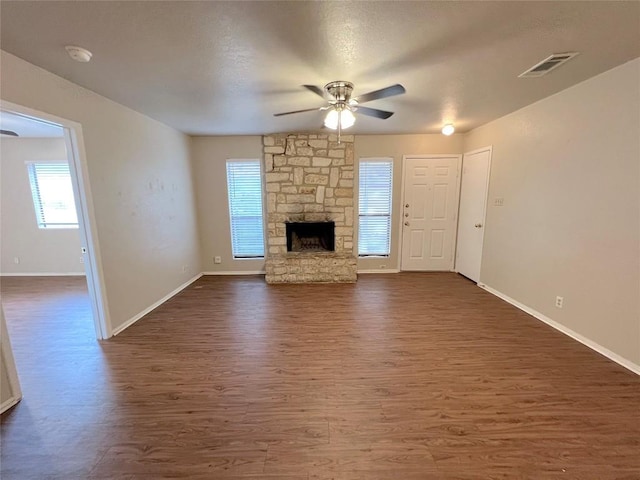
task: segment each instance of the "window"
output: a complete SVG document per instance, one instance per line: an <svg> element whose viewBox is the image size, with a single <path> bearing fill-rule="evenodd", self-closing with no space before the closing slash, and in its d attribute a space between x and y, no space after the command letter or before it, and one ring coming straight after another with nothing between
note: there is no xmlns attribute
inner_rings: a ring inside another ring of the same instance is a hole
<svg viewBox="0 0 640 480"><path fill-rule="evenodd" d="M44 163L28 163L27 166L37 222L39 228L78 228L78 223L70 174L68 163Z"/></svg>
<svg viewBox="0 0 640 480"><path fill-rule="evenodd" d="M359 165L359 219L358 242L359 256L388 256L390 252L392 190L392 159L361 159Z"/></svg>
<svg viewBox="0 0 640 480"><path fill-rule="evenodd" d="M264 257L264 237L262 211L263 213L260 162L259 160L228 160L226 166L231 230L232 250L234 258L259 258Z"/></svg>

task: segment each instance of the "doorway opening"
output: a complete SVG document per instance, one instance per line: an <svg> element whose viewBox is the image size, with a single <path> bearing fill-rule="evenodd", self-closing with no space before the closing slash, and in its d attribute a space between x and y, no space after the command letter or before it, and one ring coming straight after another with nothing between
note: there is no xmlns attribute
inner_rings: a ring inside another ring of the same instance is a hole
<svg viewBox="0 0 640 480"><path fill-rule="evenodd" d="M3 101L0 112L2 179L2 239L0 281L3 307L18 369L22 372L22 392L38 401L38 383L27 379L34 369L50 361L50 353L81 344L100 350L95 338L106 339L112 335L106 312L102 276L96 242L95 225L87 179L81 128L79 124ZM80 365L66 366L58 364L57 369L73 368L77 371Z"/></svg>

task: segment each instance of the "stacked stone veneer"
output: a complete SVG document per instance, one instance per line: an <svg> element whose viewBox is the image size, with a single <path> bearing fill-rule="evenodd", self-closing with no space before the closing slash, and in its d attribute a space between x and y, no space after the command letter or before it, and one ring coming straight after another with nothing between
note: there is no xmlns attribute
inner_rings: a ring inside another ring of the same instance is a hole
<svg viewBox="0 0 640 480"><path fill-rule="evenodd" d="M266 279L267 283L356 282L356 259L353 253L354 215L354 159L353 136L342 136L339 144L336 135L318 134L278 134L263 136L264 165L267 206L267 238ZM335 221L335 252L287 252L286 243L286 221Z"/></svg>

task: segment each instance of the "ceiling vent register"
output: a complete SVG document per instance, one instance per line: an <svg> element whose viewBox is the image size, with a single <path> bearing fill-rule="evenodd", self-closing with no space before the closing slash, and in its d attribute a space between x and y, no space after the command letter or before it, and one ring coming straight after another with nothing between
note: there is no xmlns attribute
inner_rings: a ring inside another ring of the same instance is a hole
<svg viewBox="0 0 640 480"><path fill-rule="evenodd" d="M551 55L519 75L520 78L540 77L550 72L579 54L579 52L569 52L567 53L560 53Z"/></svg>

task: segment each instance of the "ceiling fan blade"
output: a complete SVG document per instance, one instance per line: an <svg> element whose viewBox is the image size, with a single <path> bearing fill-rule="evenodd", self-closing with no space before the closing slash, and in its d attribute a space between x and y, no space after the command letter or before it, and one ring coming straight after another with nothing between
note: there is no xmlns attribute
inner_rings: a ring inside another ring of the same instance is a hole
<svg viewBox="0 0 640 480"><path fill-rule="evenodd" d="M406 92L405 88L401 84L397 84L378 90L370 92L366 94L360 96L355 99L359 104L375 100L392 96L402 94Z"/></svg>
<svg viewBox="0 0 640 480"><path fill-rule="evenodd" d="M304 109L302 110L292 111L274 114L274 116L281 116L299 113L314 111L318 111L321 110L321 107L319 108Z"/></svg>
<svg viewBox="0 0 640 480"><path fill-rule="evenodd" d="M313 85L304 85L302 86L314 93L315 93L324 99L325 99L325 93L323 89L317 86Z"/></svg>
<svg viewBox="0 0 640 480"><path fill-rule="evenodd" d="M1 129L0 132L0 134L9 136L13 136L18 137L19 135L15 132L14 131Z"/></svg>
<svg viewBox="0 0 640 480"><path fill-rule="evenodd" d="M382 119L386 119L392 116L394 112L385 111L383 110L359 106L357 109L357 113L365 115Z"/></svg>

